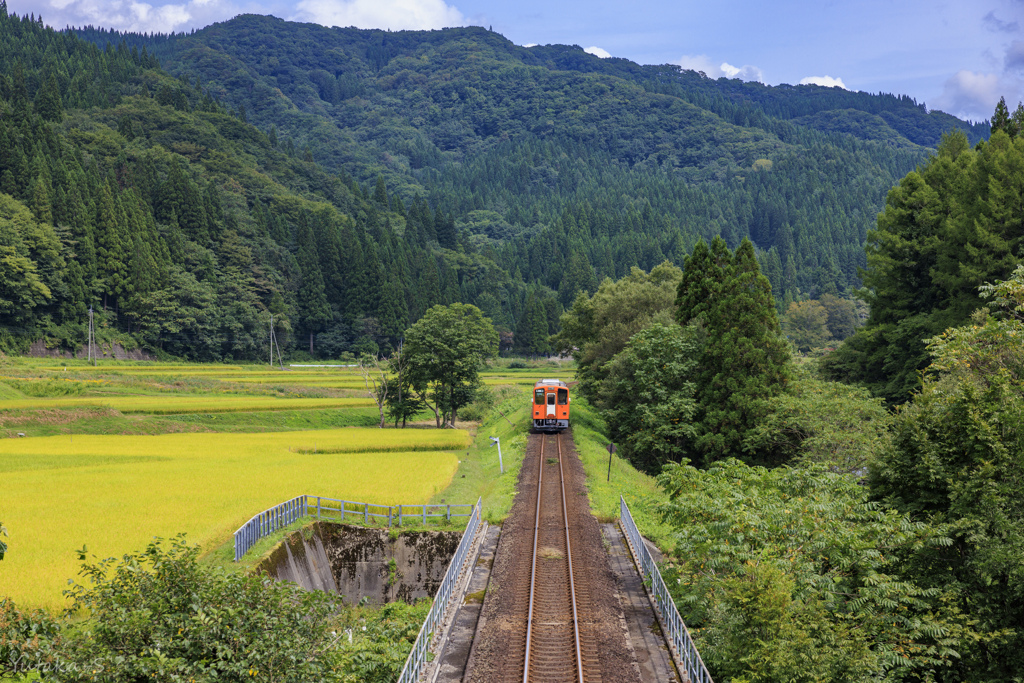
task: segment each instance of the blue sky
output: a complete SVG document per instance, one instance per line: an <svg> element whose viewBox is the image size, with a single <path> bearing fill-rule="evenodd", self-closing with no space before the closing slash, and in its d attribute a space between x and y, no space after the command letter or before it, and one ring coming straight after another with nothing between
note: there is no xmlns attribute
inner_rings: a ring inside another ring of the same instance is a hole
<svg viewBox="0 0 1024 683"><path fill-rule="evenodd" d="M244 13L270 14L285 19L364 28L427 29L461 25L489 26L519 45L558 43L577 44L598 55L622 57L644 64L673 63L703 71L710 76L731 76L773 84L809 82L841 86L853 90L907 94L930 107L974 120L988 119L1001 95L1012 109L1024 98L1024 0L821 0L817 3L797 0L637 0L633 2L525 0L497 2L493 0L151 0L8 0L9 11L24 14L32 12L54 27L93 25L122 30L161 32L191 30Z"/></svg>

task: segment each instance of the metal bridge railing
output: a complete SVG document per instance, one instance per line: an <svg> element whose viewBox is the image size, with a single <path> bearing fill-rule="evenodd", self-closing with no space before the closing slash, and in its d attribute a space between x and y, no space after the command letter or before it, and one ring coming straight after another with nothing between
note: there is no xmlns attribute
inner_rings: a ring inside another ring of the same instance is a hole
<svg viewBox="0 0 1024 683"><path fill-rule="evenodd" d="M288 525L306 515L306 496L299 496L263 511L254 516L240 527L234 534L235 558L236 562L259 540Z"/></svg>
<svg viewBox="0 0 1024 683"><path fill-rule="evenodd" d="M478 499L459 545L449 565L441 584L434 598L433 604L423 624L397 683L416 683L428 661L428 654L436 631L442 623L451 603L461 597L456 590L480 523L481 503L482 499Z"/></svg>
<svg viewBox="0 0 1024 683"><path fill-rule="evenodd" d="M448 521L456 517L469 517L473 515L474 506L470 504L443 504L435 505L423 504L390 506L328 498L319 496L302 495L258 513L242 525L234 534L235 561L239 561L255 543L305 516L316 514L317 520L336 518L340 521L362 522L365 526L386 519L388 528L396 523L400 526L407 520L427 524L428 520L443 518ZM468 509L464 514L460 509Z"/></svg>
<svg viewBox="0 0 1024 683"><path fill-rule="evenodd" d="M650 595L660 622L677 665L689 678L692 683L714 683L701 658L666 586L654 559L648 550L634 522L624 499L620 495L620 524L642 578L645 582L650 581Z"/></svg>

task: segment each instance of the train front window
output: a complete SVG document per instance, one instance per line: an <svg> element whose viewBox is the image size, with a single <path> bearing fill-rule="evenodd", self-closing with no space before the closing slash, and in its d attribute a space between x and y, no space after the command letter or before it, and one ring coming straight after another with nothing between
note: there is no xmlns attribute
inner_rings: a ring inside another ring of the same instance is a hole
<svg viewBox="0 0 1024 683"><path fill-rule="evenodd" d="M568 405L568 393L567 389L561 388L557 390L558 402L559 405Z"/></svg>
<svg viewBox="0 0 1024 683"><path fill-rule="evenodd" d="M550 392L547 396L547 404L550 405L555 405L555 394Z"/></svg>
<svg viewBox="0 0 1024 683"><path fill-rule="evenodd" d="M545 392L543 388L539 388L535 390L535 403L538 405L543 405L545 401Z"/></svg>

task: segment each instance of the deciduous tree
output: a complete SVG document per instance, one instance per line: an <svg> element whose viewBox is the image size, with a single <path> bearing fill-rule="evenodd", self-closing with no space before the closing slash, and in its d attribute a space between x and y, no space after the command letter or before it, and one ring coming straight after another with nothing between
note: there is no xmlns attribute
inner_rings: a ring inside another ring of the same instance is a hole
<svg viewBox="0 0 1024 683"><path fill-rule="evenodd" d="M605 411L605 420L609 426L611 439L621 445L621 453L638 468L656 475L665 463L679 461L691 452L693 441L697 434L693 419L696 412L693 378L697 366L700 346L700 329L695 326L683 328L676 324L655 323L631 337L625 348L606 365L607 376L600 386L600 404L610 407Z"/></svg>
<svg viewBox="0 0 1024 683"><path fill-rule="evenodd" d="M458 409L472 402L479 380L479 372L486 359L496 355L498 338L491 321L483 316L477 307L468 304L457 303L447 306L436 305L406 331L404 350L412 385L434 413L438 427L455 427Z"/></svg>
<svg viewBox="0 0 1024 683"><path fill-rule="evenodd" d="M904 513L946 528L954 543L915 558L914 570L922 584L948 588L955 594L955 604L975 621L981 637L945 679L1011 680L1024 669L1024 637L1019 629L1024 617L1024 510L1020 504L1020 482L1024 480L1024 318L1024 266L1020 266L1009 280L981 290L992 298L996 314L981 310L968 325L951 329L927 342L933 360L920 391L896 416L891 444L880 452L870 466L870 490L874 498Z"/></svg>
<svg viewBox="0 0 1024 683"><path fill-rule="evenodd" d="M782 326L787 336L797 349L804 352L823 347L832 337L828 327L828 312L817 299L790 303L782 321Z"/></svg>

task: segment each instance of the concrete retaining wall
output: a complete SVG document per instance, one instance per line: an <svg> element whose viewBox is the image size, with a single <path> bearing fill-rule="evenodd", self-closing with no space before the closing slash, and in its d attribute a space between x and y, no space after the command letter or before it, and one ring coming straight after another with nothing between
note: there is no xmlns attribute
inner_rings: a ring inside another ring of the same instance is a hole
<svg viewBox="0 0 1024 683"><path fill-rule="evenodd" d="M309 590L325 590L341 594L347 603L354 604L364 599L371 604L381 604L399 599L408 602L435 594L460 541L461 531L434 531L400 532L393 538L387 529L373 529L327 522L316 522L290 535L256 568L277 579L293 581Z"/></svg>
<svg viewBox="0 0 1024 683"><path fill-rule="evenodd" d="M157 360L154 356L138 349L129 351L119 344L107 344L99 345L99 350L94 346L94 353L98 353L100 359L133 360ZM27 355L31 357L50 358L88 358L88 346L84 344L74 353L66 350L47 348L44 340L40 339L32 343Z"/></svg>

